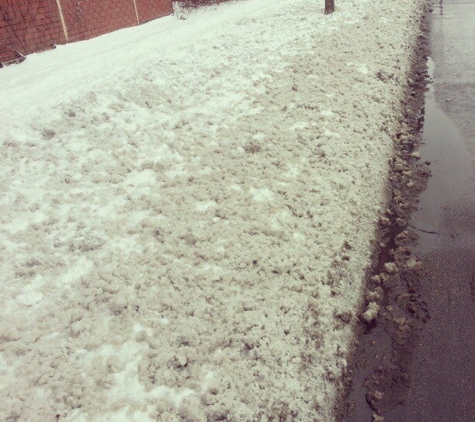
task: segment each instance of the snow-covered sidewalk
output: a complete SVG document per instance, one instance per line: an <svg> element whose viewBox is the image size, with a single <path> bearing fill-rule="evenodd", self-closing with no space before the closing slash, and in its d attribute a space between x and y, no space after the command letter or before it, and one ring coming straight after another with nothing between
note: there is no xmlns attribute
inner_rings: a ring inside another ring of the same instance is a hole
<svg viewBox="0 0 475 422"><path fill-rule="evenodd" d="M21 65L0 70L1 230L0 420L25 422L156 421L330 421L351 337L351 324L358 306L379 214L384 205L388 162L393 150L391 134L395 132L423 0L337 0L336 14L323 16L323 0L250 0L199 9L182 20L171 17L30 57Z"/></svg>

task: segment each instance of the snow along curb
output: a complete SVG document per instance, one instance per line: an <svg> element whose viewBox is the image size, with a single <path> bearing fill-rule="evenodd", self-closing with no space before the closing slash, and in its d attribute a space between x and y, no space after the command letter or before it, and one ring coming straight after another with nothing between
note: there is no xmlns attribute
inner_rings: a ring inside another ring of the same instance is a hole
<svg viewBox="0 0 475 422"><path fill-rule="evenodd" d="M204 8L181 21L170 18L31 57L22 66L3 69L0 74L1 168L2 308L0 333L1 419L37 421L205 421L330 420L351 336L351 322L361 298L362 284L385 192L388 162L393 153L391 135L396 129L423 1L339 1L337 13L327 17L308 0L257 0Z"/></svg>

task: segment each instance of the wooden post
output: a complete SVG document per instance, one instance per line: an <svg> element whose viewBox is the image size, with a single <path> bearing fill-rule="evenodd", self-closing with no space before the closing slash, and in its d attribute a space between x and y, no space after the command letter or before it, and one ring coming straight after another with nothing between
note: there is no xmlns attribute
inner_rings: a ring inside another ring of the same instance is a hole
<svg viewBox="0 0 475 422"><path fill-rule="evenodd" d="M139 14L137 6L136 0L133 0L135 11L137 21L137 25L140 25L140 21Z"/></svg>
<svg viewBox="0 0 475 422"><path fill-rule="evenodd" d="M62 8L60 0L56 0L57 5L63 30L66 42L67 44L69 41L69 39L67 27L62 10Z"/></svg>
<svg viewBox="0 0 475 422"><path fill-rule="evenodd" d="M334 0L325 0L325 14L329 14L333 13L335 9Z"/></svg>

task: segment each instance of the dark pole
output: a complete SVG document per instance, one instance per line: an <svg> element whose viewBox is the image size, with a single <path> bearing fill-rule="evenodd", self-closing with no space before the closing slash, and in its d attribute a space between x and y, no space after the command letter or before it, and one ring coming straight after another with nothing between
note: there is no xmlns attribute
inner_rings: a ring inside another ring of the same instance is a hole
<svg viewBox="0 0 475 422"><path fill-rule="evenodd" d="M325 0L325 14L329 14L333 13L335 9L334 0Z"/></svg>

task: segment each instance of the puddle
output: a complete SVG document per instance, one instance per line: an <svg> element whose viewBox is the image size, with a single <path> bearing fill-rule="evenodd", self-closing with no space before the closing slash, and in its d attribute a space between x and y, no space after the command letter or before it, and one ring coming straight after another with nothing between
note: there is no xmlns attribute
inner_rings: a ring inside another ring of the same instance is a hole
<svg viewBox="0 0 475 422"><path fill-rule="evenodd" d="M423 128L423 146L419 149L423 159L431 162L432 176L429 180L427 189L420 195L418 210L414 213L410 224L419 233L418 250L422 253L426 253L439 247L441 227L446 209L448 204L455 203L466 190L470 183L471 165L464 142L459 130L452 120L446 116L437 104L433 84L431 83L425 99L425 120ZM433 78L435 66L433 60L429 57L428 62L429 77Z"/></svg>

